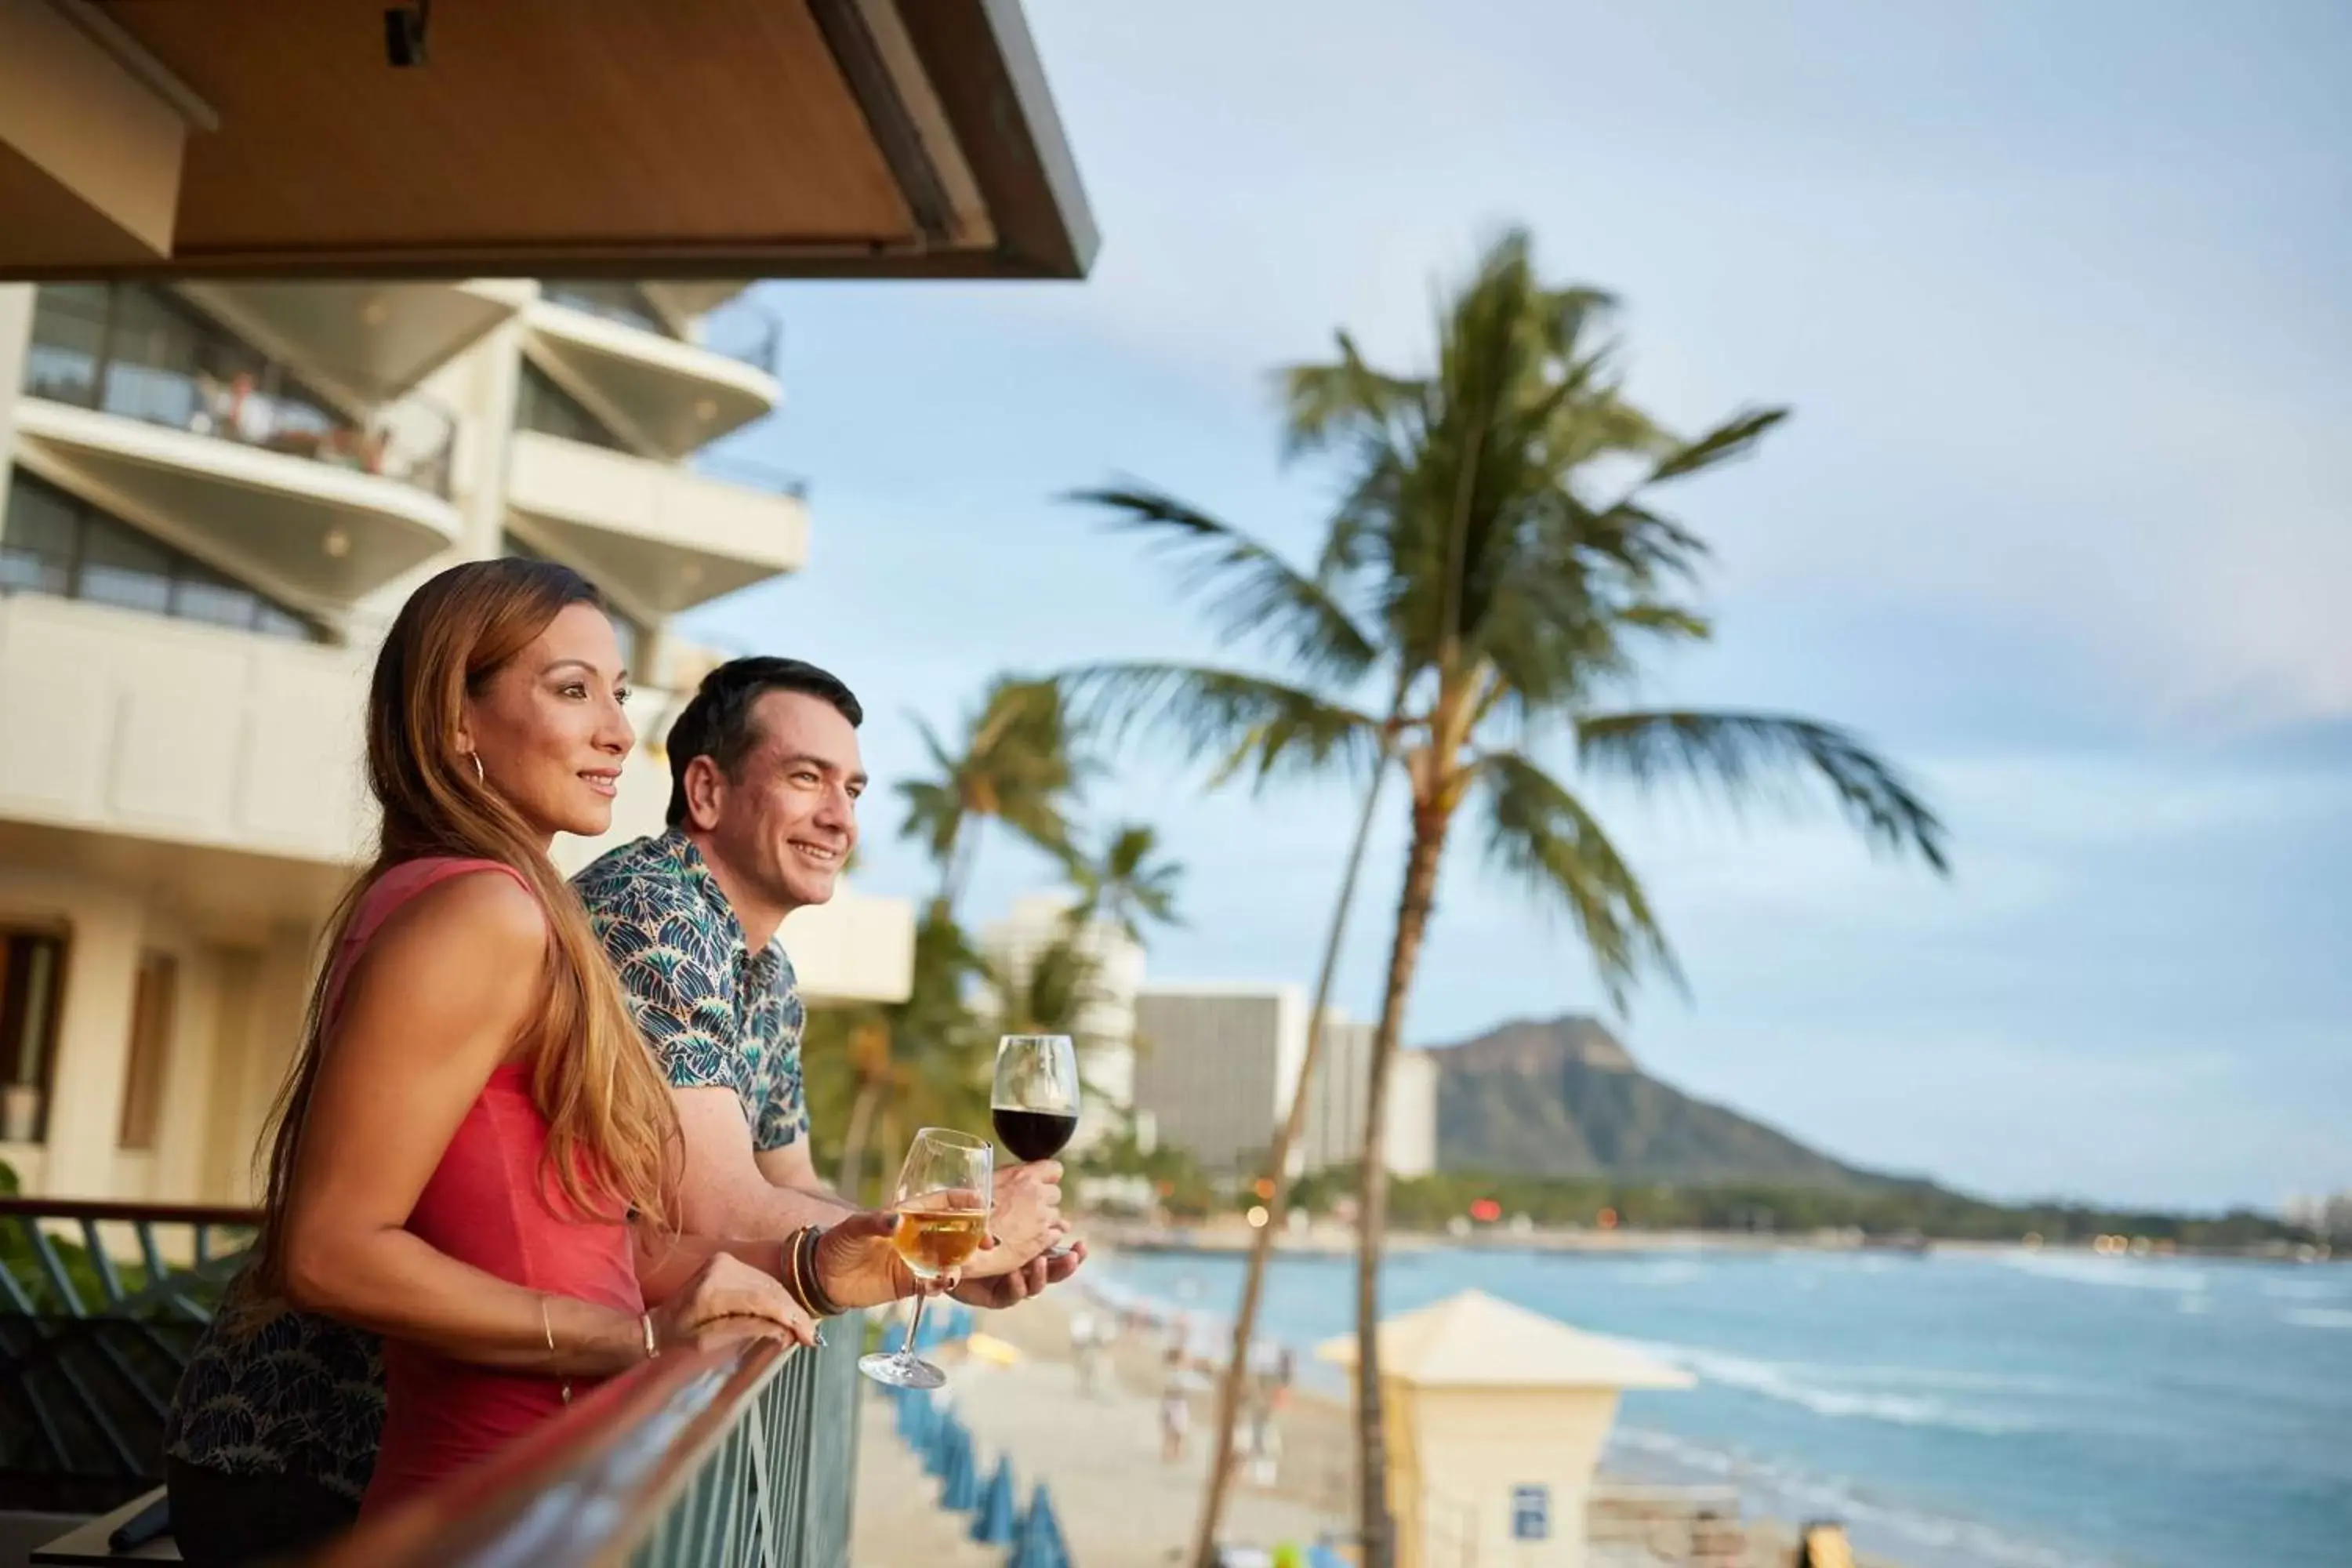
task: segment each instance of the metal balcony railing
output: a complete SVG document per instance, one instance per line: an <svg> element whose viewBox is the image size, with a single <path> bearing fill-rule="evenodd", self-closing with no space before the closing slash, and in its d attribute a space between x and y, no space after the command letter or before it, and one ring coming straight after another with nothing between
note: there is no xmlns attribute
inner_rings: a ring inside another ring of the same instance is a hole
<svg viewBox="0 0 2352 1568"><path fill-rule="evenodd" d="M313 1559L319 1564L427 1568L627 1563L644 1568L847 1568L856 1458L862 1315L828 1321L826 1347L797 1353L774 1342L658 1358L584 1394L560 1416L488 1463L355 1530ZM163 1418L191 1352L247 1249L257 1215L248 1209L96 1203L0 1197L0 1507L97 1513L130 1503L160 1484Z"/></svg>
<svg viewBox="0 0 2352 1568"><path fill-rule="evenodd" d="M739 296L706 317L702 323L701 345L781 379L785 331L782 317L748 297Z"/></svg>
<svg viewBox="0 0 2352 1568"><path fill-rule="evenodd" d="M782 319L762 305L738 295L704 318L697 345L774 375L780 377L784 332ZM541 296L549 302L577 310L619 324L677 340L679 334L634 282L594 279L541 279Z"/></svg>
<svg viewBox="0 0 2352 1568"><path fill-rule="evenodd" d="M393 479L447 499L457 421L445 410L415 394L356 421L305 384L296 369L262 353L174 297L146 284L46 286L38 291L24 381L25 394Z"/></svg>
<svg viewBox="0 0 2352 1568"><path fill-rule="evenodd" d="M114 1507L162 1481L163 1421L181 1374L228 1280L241 1265L256 1217L252 1210L0 1197L0 1506L95 1512Z"/></svg>
<svg viewBox="0 0 2352 1568"><path fill-rule="evenodd" d="M802 474L755 459L722 451L704 453L694 461L693 471L708 478L804 501L809 494L808 479Z"/></svg>
<svg viewBox="0 0 2352 1568"><path fill-rule="evenodd" d="M772 1341L695 1354L667 1354L597 1387L558 1417L483 1466L359 1528L311 1561L314 1568L478 1568L527 1563L547 1568L625 1563L645 1568L847 1568L858 1427L856 1359L864 1342L863 1321L856 1315L828 1322L825 1348L794 1352Z"/></svg>

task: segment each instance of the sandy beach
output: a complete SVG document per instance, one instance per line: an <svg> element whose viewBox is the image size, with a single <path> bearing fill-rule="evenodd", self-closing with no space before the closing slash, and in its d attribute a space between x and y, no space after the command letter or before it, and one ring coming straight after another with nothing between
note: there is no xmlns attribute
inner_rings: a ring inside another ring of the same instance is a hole
<svg viewBox="0 0 2352 1568"><path fill-rule="evenodd" d="M1009 1453L1024 1504L1037 1481L1048 1486L1076 1568L1168 1568L1187 1552L1206 1473L1214 1390L1195 1395L1190 1440L1179 1462L1162 1462L1157 1411L1161 1337L1129 1334L1118 1344L1113 1371L1092 1392L1082 1388L1069 1352L1069 1321L1082 1299L1063 1291L980 1320L980 1331L1017 1348L1018 1362L1003 1367L949 1348L940 1355L952 1380L946 1395L978 1440L983 1473ZM897 1436L886 1398L870 1392L864 1407L854 1555L858 1568L912 1568L916 1563L998 1568L1003 1552L968 1541L968 1516L947 1514L936 1505L938 1488ZM1349 1435L1345 1406L1310 1394L1293 1399L1279 1418L1282 1465L1273 1489L1238 1483L1227 1515L1226 1539L1268 1549L1286 1541L1304 1548L1326 1531L1346 1531L1352 1510ZM1746 1520L1738 1555L1705 1558L1709 1568L1780 1568L1791 1561L1795 1532L1780 1521ZM1642 1568L1687 1560L1624 1545L1595 1546L1593 1568ZM1863 1558L1862 1568L1896 1568L1885 1561Z"/></svg>

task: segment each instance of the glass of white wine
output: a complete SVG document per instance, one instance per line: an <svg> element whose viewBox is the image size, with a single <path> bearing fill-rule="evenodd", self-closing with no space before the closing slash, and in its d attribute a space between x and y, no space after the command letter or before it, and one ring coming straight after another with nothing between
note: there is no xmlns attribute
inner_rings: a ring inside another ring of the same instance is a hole
<svg viewBox="0 0 2352 1568"><path fill-rule="evenodd" d="M892 1204L898 1216L892 1244L912 1274L926 1283L961 1268L980 1249L988 1236L992 1188L992 1145L987 1141L942 1128L919 1129L901 1169ZM898 1352L868 1354L859 1361L859 1370L869 1378L891 1386L922 1389L941 1387L946 1375L936 1366L919 1358L914 1352L928 1295L919 1295L905 1341Z"/></svg>

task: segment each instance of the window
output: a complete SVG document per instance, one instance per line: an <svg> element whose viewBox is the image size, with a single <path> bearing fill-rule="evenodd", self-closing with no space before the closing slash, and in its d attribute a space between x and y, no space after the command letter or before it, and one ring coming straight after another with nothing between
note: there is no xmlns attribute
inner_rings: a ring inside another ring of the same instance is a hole
<svg viewBox="0 0 2352 1568"><path fill-rule="evenodd" d="M285 366L272 361L176 297L152 285L44 285L37 293L25 387L33 395L165 426L284 449L315 451L326 435L347 423Z"/></svg>
<svg viewBox="0 0 2352 1568"><path fill-rule="evenodd" d="M0 1142L37 1142L46 1137L46 1113L64 977L65 942L56 935L35 931L0 930Z"/></svg>
<svg viewBox="0 0 2352 1568"><path fill-rule="evenodd" d="M75 598L293 639L325 641L323 630L250 588L20 468L11 475L5 517L0 517L0 591L21 590Z"/></svg>
<svg viewBox="0 0 2352 1568"><path fill-rule="evenodd" d="M525 360L521 366L517 405L517 426L556 437L616 450L627 450L626 445L604 424L531 362Z"/></svg>
<svg viewBox="0 0 2352 1568"><path fill-rule="evenodd" d="M642 651L649 646L649 634L642 623L607 604L606 614L614 627L624 670L628 672L633 681L642 683L648 674L638 665ZM511 558L549 561L553 558L533 548L510 531L501 533L501 553Z"/></svg>
<svg viewBox="0 0 2352 1568"><path fill-rule="evenodd" d="M175 1023L176 961L169 954L151 952L142 956L134 986L129 1051L118 1136L119 1146L127 1150L152 1150L162 1109L162 1096Z"/></svg>

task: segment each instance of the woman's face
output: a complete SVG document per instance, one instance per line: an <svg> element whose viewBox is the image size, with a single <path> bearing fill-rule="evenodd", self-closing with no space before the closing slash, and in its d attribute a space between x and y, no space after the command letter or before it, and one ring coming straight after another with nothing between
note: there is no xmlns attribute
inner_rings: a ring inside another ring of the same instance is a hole
<svg viewBox="0 0 2352 1568"><path fill-rule="evenodd" d="M600 836L609 827L623 761L634 744L634 731L623 710L625 677L613 627L603 611L583 603L566 605L530 645L492 675L481 692L466 700L460 744L480 761L483 780L543 835Z"/></svg>

